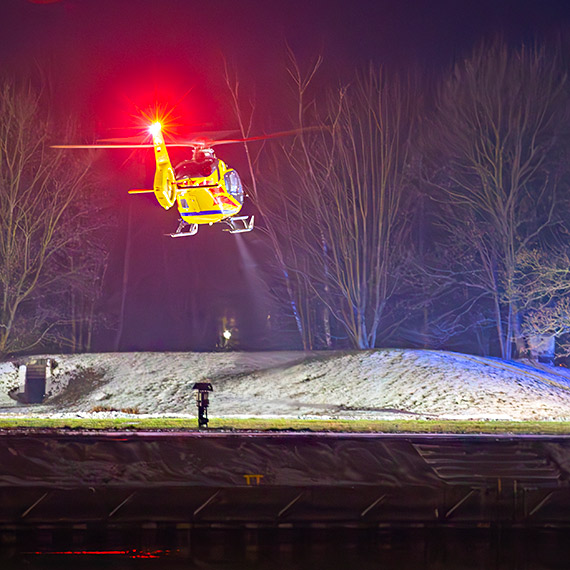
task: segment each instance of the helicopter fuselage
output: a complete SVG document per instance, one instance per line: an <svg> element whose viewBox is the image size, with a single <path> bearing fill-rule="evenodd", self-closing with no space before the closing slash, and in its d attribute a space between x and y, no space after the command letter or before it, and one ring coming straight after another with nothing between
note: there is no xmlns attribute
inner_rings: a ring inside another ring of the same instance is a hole
<svg viewBox="0 0 570 570"><path fill-rule="evenodd" d="M242 208L244 196L241 180L237 172L215 156L213 149L198 145L191 147L190 159L183 161L173 168L160 127L159 125L151 131L156 163L153 191L160 205L169 210L176 202L180 217L180 225L172 237L181 237L195 235L199 225L210 225L220 222L227 224L231 233L247 232L253 230L254 217L236 216Z"/></svg>
<svg viewBox="0 0 570 570"><path fill-rule="evenodd" d="M213 172L208 176L179 178L180 174L178 167L175 171L176 181L176 202L182 220L188 224L213 224L235 215L241 210L243 202L243 190L237 172L222 161L216 158L212 168Z"/></svg>

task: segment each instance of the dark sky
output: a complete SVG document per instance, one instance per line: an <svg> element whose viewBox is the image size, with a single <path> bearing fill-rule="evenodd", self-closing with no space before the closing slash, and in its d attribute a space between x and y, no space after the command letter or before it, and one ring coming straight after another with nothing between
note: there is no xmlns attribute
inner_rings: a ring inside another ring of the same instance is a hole
<svg viewBox="0 0 570 570"><path fill-rule="evenodd" d="M180 109L187 123L219 122L227 118L228 108L221 70L223 57L238 68L244 83L255 83L258 96L271 95L282 78L283 45L287 40L302 62L322 51L327 69L346 73L370 60L402 69L414 64L424 67L440 66L468 49L481 37L500 31L513 38L530 38L536 33L551 35L558 29L564 29L570 18L570 2L546 0L227 0L2 0L0 10L2 65L27 71L35 66L51 70L57 94L61 99L94 112L102 123L127 124L132 113L156 99L174 104L190 90Z"/></svg>
<svg viewBox="0 0 570 570"><path fill-rule="evenodd" d="M402 72L416 66L430 74L462 56L478 41L499 32L513 42L569 32L570 2L549 0L284 0L1 0L0 5L0 69L19 76L41 76L48 80L60 112L75 111L93 128L92 137L106 135L106 130L134 126L139 111L155 104L174 107L177 120L189 127L225 129L236 127L222 76L224 57L238 73L245 90L255 92L265 119L264 129L281 128L280 95L286 88L283 70L284 46L287 41L303 65L320 53L324 56L323 77L349 76L355 68L372 61ZM249 259L247 268L233 236L205 227L195 239L171 240L162 235L176 226L176 218L142 197L132 208L130 272L123 349L207 348L212 341L206 320L232 306L251 338L266 308L260 304L259 268ZM123 240L113 257L108 295L111 305L119 299L124 247ZM128 171L117 166L115 181L118 193L141 182L128 180ZM128 201L121 201L119 217L125 230L128 217ZM260 238L255 233L241 236L255 250ZM202 347L196 339L205 339Z"/></svg>

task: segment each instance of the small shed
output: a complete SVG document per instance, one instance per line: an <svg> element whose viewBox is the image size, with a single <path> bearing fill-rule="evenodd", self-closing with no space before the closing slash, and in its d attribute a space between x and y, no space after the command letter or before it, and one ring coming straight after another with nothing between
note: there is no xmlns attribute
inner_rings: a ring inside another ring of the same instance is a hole
<svg viewBox="0 0 570 570"><path fill-rule="evenodd" d="M25 376L24 399L26 403L33 404L42 403L45 397L46 387L46 380L51 374L51 368L52 364L50 359L36 359L25 365Z"/></svg>

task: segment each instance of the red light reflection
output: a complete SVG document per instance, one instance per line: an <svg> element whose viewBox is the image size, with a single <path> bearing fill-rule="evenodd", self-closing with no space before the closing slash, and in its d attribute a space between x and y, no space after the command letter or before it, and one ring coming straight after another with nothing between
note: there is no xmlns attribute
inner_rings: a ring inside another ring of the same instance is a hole
<svg viewBox="0 0 570 570"><path fill-rule="evenodd" d="M79 550L57 551L38 551L28 552L24 554L39 555L49 555L72 556L119 556L131 558L142 558L146 559L157 558L162 558L171 555L171 550L146 550L130 549L128 550Z"/></svg>

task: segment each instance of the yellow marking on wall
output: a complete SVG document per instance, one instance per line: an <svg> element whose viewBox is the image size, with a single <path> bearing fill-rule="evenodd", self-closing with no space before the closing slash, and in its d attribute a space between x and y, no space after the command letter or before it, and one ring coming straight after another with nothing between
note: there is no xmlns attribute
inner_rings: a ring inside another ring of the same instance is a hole
<svg viewBox="0 0 570 570"><path fill-rule="evenodd" d="M260 485L261 481L262 478L263 480L264 475L260 474L244 474L243 477L244 477L246 481L246 485ZM253 484L252 481L256 481Z"/></svg>

